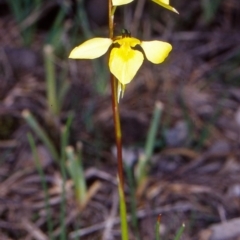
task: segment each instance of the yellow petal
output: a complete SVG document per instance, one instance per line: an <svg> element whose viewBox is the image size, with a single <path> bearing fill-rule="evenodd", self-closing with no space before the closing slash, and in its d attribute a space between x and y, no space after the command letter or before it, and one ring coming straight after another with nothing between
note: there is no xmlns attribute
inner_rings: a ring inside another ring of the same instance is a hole
<svg viewBox="0 0 240 240"><path fill-rule="evenodd" d="M140 51L131 49L129 46L129 48L123 47L119 47L121 48L113 48L110 54L109 65L110 70L115 77L120 81L120 83L124 85L130 82L134 77L142 64L144 59L143 55Z"/></svg>
<svg viewBox="0 0 240 240"><path fill-rule="evenodd" d="M163 7L168 9L174 12L179 14L177 10L171 6L169 4L169 0L151 0L156 3L157 3L157 4L162 6Z"/></svg>
<svg viewBox="0 0 240 240"><path fill-rule="evenodd" d="M164 61L167 56L172 49L172 47L170 43L159 41L144 41L140 44L143 49L147 59L153 63L158 64Z"/></svg>
<svg viewBox="0 0 240 240"><path fill-rule="evenodd" d="M162 2L161 3L169 5L169 0L158 0L158 2Z"/></svg>
<svg viewBox="0 0 240 240"><path fill-rule="evenodd" d="M112 43L112 40L108 38L95 38L88 40L83 43L77 47L74 48L71 52L69 56L69 58L76 59L92 59L97 58L101 56L107 52Z"/></svg>
<svg viewBox="0 0 240 240"><path fill-rule="evenodd" d="M133 1L134 0L112 0L113 7L114 6L124 5L129 3Z"/></svg>

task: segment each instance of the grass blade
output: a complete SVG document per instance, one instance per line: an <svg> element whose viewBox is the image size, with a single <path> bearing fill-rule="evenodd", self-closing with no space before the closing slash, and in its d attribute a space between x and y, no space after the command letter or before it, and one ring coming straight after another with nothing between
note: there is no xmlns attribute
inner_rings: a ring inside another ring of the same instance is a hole
<svg viewBox="0 0 240 240"><path fill-rule="evenodd" d="M181 227L179 229L174 239L175 240L179 240L180 239L185 228L185 224L183 223Z"/></svg>
<svg viewBox="0 0 240 240"><path fill-rule="evenodd" d="M162 103L158 102L156 102L152 119L148 133L147 138L146 144L145 146L145 150L144 154L140 157L136 170L136 176L138 184L139 185L145 178L147 174L147 165L152 155L156 138L159 122L163 108L163 107Z"/></svg>
<svg viewBox="0 0 240 240"><path fill-rule="evenodd" d="M23 110L22 115L24 119L25 119L28 124L37 135L40 139L45 145L48 149L50 153L55 161L59 160L59 156L55 147L51 140L49 138L45 131L41 127L38 123L34 117L30 112L29 110Z"/></svg>

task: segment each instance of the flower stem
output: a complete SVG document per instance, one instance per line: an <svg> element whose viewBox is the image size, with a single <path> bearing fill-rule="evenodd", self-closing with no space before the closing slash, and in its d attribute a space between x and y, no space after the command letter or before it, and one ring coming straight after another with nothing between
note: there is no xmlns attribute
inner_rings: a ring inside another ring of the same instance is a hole
<svg viewBox="0 0 240 240"><path fill-rule="evenodd" d="M108 16L109 20L108 18L109 22L109 38L112 39L113 39L114 33L114 10L113 12L114 8L112 4L112 0L108 0L108 14L109 14Z"/></svg>
<svg viewBox="0 0 240 240"><path fill-rule="evenodd" d="M123 166L122 155L122 139L121 128L119 112L119 108L117 90L117 81L118 81L111 73L111 80L112 100L112 106L114 122L117 151L118 171L119 183L122 189L123 189L124 183ZM114 15L115 7L112 6L112 0L108 0L109 6L109 38L113 39L114 35Z"/></svg>
<svg viewBox="0 0 240 240"><path fill-rule="evenodd" d="M121 230L122 240L128 240L128 226L127 217L126 204L124 190L124 178L123 171L122 150L122 136L121 131L120 116L119 111L118 96L117 89L118 85L118 81L112 73L111 76L111 80L112 100L112 106L114 122L117 151L118 173L118 186L120 202L120 210L121 226ZM113 39L114 37L114 13L116 9L116 7L112 6L112 0L108 0L109 6L109 38Z"/></svg>
<svg viewBox="0 0 240 240"><path fill-rule="evenodd" d="M111 73L111 79L112 97L112 105L114 121L115 130L115 134L117 150L118 171L119 180L119 184L120 184L122 189L123 189L124 183L123 167L122 154L122 139L121 128L119 112L119 107L117 95L117 80Z"/></svg>

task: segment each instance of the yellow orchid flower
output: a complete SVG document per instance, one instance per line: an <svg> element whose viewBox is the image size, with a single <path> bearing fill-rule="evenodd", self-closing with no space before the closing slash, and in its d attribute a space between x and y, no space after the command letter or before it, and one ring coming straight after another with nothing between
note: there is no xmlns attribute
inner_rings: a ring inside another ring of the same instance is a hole
<svg viewBox="0 0 240 240"><path fill-rule="evenodd" d="M151 0L161 6L170 10L176 13L178 13L178 11L176 9L169 5L169 0ZM127 4L135 0L112 0L113 7L114 6L118 6Z"/></svg>
<svg viewBox="0 0 240 240"><path fill-rule="evenodd" d="M172 47L169 43L155 40L156 41L140 41L139 39L131 37L129 32L127 30L123 30L123 34L115 39L113 40L109 38L95 38L88 40L72 50L68 58L77 59L94 59L99 57L105 54L110 47L109 67L112 74L117 78L119 82L118 87L118 98L124 91L126 83L127 84L132 80L141 66L144 60L144 56L150 61L155 64L162 63L168 55L172 48Z"/></svg>

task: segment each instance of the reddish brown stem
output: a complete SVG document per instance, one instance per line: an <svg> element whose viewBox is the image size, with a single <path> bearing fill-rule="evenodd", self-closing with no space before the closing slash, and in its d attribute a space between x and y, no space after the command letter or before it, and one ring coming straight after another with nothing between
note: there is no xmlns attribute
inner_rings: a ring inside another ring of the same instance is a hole
<svg viewBox="0 0 240 240"><path fill-rule="evenodd" d="M117 81L118 81L111 73L111 80L112 100L112 106L114 122L115 134L115 138L117 150L118 173L119 181L119 182L122 189L123 189L124 183L123 167L122 154L122 141L121 128L119 112L119 107L117 93ZM108 1L109 5L109 38L113 39L114 35L114 17L112 13L113 8L111 0Z"/></svg>
<svg viewBox="0 0 240 240"><path fill-rule="evenodd" d="M121 186L123 190L124 182L123 168L122 153L122 141L121 128L119 112L119 105L117 99L117 80L111 73L111 80L112 98L112 107L114 119L115 134L115 138L117 150L118 171L119 181L121 185Z"/></svg>

